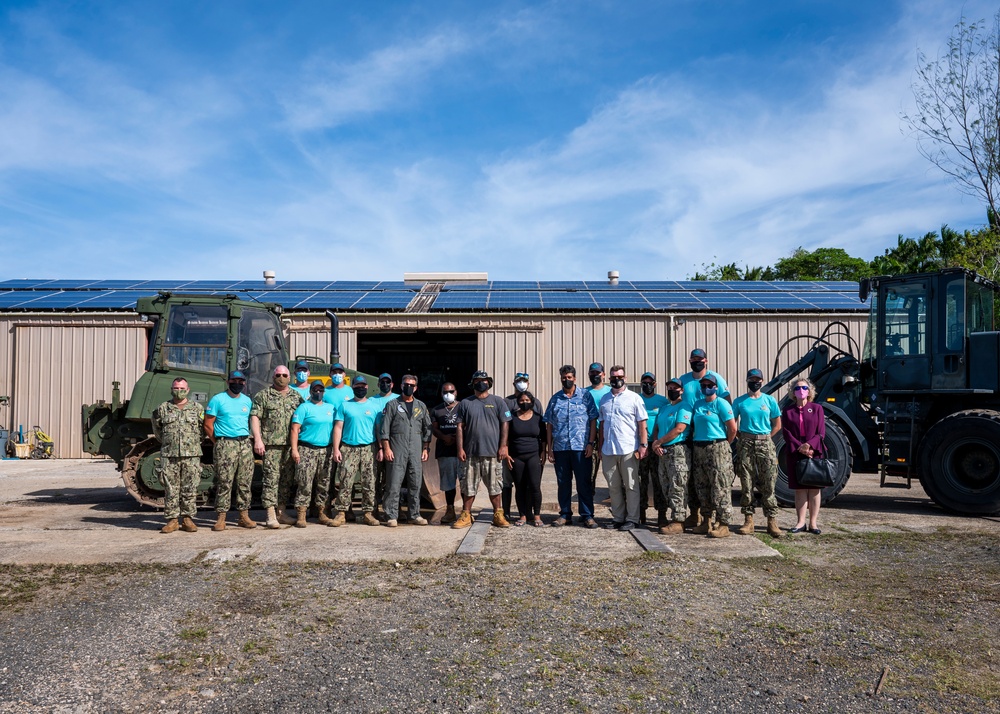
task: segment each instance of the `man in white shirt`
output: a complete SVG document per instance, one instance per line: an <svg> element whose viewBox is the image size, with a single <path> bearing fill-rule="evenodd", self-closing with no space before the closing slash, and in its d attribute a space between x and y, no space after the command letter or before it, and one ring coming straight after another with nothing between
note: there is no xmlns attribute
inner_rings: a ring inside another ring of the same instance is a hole
<svg viewBox="0 0 1000 714"><path fill-rule="evenodd" d="M601 398L599 408L601 427L600 447L602 470L608 483L611 501L612 523L607 528L630 532L638 526L640 517L639 478L639 460L645 456L648 448L648 434L646 426L648 416L642 397L626 388L624 367L617 365L610 369L610 391Z"/></svg>

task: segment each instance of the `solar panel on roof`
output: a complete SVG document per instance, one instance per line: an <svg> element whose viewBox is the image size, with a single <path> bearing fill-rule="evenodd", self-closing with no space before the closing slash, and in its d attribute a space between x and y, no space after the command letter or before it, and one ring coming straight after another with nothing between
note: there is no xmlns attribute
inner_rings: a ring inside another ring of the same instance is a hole
<svg viewBox="0 0 1000 714"><path fill-rule="evenodd" d="M733 294L729 295L721 294L698 294L698 299L710 308L731 309L753 309L758 306L750 299L740 294Z"/></svg>
<svg viewBox="0 0 1000 714"><path fill-rule="evenodd" d="M649 293L643 293L647 300L655 309L692 310L702 310L706 309L706 305L697 298L688 293L677 292L675 293L659 292Z"/></svg>
<svg viewBox="0 0 1000 714"><path fill-rule="evenodd" d="M422 287L422 284L408 283L404 281L383 281L376 284L373 289L386 290L407 290L415 292L419 291Z"/></svg>
<svg viewBox="0 0 1000 714"><path fill-rule="evenodd" d="M539 288L542 290L585 290L587 289L585 281L539 281Z"/></svg>
<svg viewBox="0 0 1000 714"><path fill-rule="evenodd" d="M102 280L93 282L87 285L87 289L98 289L102 290L117 289L127 289L143 282L142 280Z"/></svg>
<svg viewBox="0 0 1000 714"><path fill-rule="evenodd" d="M466 291L462 292L454 291L440 293L431 307L432 310L457 309L486 309L489 292L481 291Z"/></svg>
<svg viewBox="0 0 1000 714"><path fill-rule="evenodd" d="M720 281L678 281L678 286L684 290L711 291L725 291L731 289L724 283Z"/></svg>
<svg viewBox="0 0 1000 714"><path fill-rule="evenodd" d="M331 282L321 289L330 290L361 290L365 291L374 289L379 285L379 281L359 281L340 280Z"/></svg>
<svg viewBox="0 0 1000 714"><path fill-rule="evenodd" d="M492 281L492 291L500 290L536 290L540 287L538 281Z"/></svg>
<svg viewBox="0 0 1000 714"><path fill-rule="evenodd" d="M76 301L68 307L83 309L101 308L106 309L117 309L134 308L137 300L142 297L156 295L155 291L133 290L114 291L100 292L93 296L87 297L78 293Z"/></svg>
<svg viewBox="0 0 1000 714"><path fill-rule="evenodd" d="M542 292L541 297L544 308L563 308L586 309L596 309L597 306L590 292L561 293L555 292Z"/></svg>
<svg viewBox="0 0 1000 714"><path fill-rule="evenodd" d="M854 281L818 281L814 284L816 285L835 292L858 292L858 283Z"/></svg>
<svg viewBox="0 0 1000 714"><path fill-rule="evenodd" d="M149 281L137 282L132 288L137 289L166 290L176 290L186 285L190 284L191 281L175 280L153 280Z"/></svg>
<svg viewBox="0 0 1000 714"><path fill-rule="evenodd" d="M447 283L442 287L441 292L464 292L468 291L473 292L489 291L491 283L487 282L488 283L474 284L464 284L454 283L456 284Z"/></svg>
<svg viewBox="0 0 1000 714"><path fill-rule="evenodd" d="M300 302L296 308L327 309L344 309L349 308L356 302L367 294L361 291L329 291L325 292L318 292Z"/></svg>
<svg viewBox="0 0 1000 714"><path fill-rule="evenodd" d="M755 294L751 296L753 301L762 307L768 309L803 309L808 308L808 304L800 297L788 293L786 294L775 293L773 294Z"/></svg>
<svg viewBox="0 0 1000 714"><path fill-rule="evenodd" d="M383 292L369 293L365 295L352 306L352 309L405 309L413 299L415 293L411 292L391 291Z"/></svg>
<svg viewBox="0 0 1000 714"><path fill-rule="evenodd" d="M56 291L33 291L20 293L23 299L16 306L23 309L28 308L50 309L67 308L84 299L104 294L99 292L93 293L87 293Z"/></svg>
<svg viewBox="0 0 1000 714"><path fill-rule="evenodd" d="M286 309L291 309L296 307L314 294L310 292L292 292L291 291L256 291L239 296L243 299L255 300L262 302L274 302L279 304Z"/></svg>
<svg viewBox="0 0 1000 714"><path fill-rule="evenodd" d="M82 288L95 282L94 280L53 280L45 285L46 289Z"/></svg>
<svg viewBox="0 0 1000 714"><path fill-rule="evenodd" d="M640 293L630 292L626 293L622 292L600 292L591 294L599 309L647 309L651 306Z"/></svg>
<svg viewBox="0 0 1000 714"><path fill-rule="evenodd" d="M867 309L866 303L863 303L855 296L843 294L829 293L831 294L811 294L802 297L811 306L824 309L840 309L863 310Z"/></svg>
<svg viewBox="0 0 1000 714"><path fill-rule="evenodd" d="M773 281L773 283L779 290L792 292L805 291L815 291L824 290L820 283L813 281Z"/></svg>
<svg viewBox="0 0 1000 714"><path fill-rule="evenodd" d="M0 308L11 308L16 307L32 298L38 298L43 293L22 291L0 291Z"/></svg>
<svg viewBox="0 0 1000 714"><path fill-rule="evenodd" d="M240 281L229 280L199 280L189 282L182 287L186 290L206 291L230 289Z"/></svg>
<svg viewBox="0 0 1000 714"><path fill-rule="evenodd" d="M630 281L630 284L634 289L642 291L679 290L681 289L677 281Z"/></svg>
<svg viewBox="0 0 1000 714"><path fill-rule="evenodd" d="M21 288L27 289L40 287L54 281L51 279L12 279L0 283L0 287Z"/></svg>
<svg viewBox="0 0 1000 714"><path fill-rule="evenodd" d="M764 281L726 281L724 284L730 289L736 291L745 293L750 292L774 292L780 289L770 282Z"/></svg>
<svg viewBox="0 0 1000 714"><path fill-rule="evenodd" d="M542 306L541 297L539 292L499 292L493 291L488 294L488 309L494 309L507 308L511 309L515 308L524 309L540 309Z"/></svg>

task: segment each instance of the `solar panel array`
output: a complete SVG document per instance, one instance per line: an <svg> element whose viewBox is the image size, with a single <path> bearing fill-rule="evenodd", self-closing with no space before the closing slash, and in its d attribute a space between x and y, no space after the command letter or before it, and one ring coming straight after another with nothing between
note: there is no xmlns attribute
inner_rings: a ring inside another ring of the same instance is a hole
<svg viewBox="0 0 1000 714"><path fill-rule="evenodd" d="M616 312L673 311L864 311L868 307L859 301L856 282L761 281L621 281L617 286L604 281L486 281L479 283L445 283L429 309L433 312L517 311L605 311ZM324 310L393 312L404 310L424 286L400 281L284 281L268 287L263 281L103 280L9 280L0 282L0 310L132 310L140 297L153 296L159 291L213 295L234 294L244 299L279 303L287 310L318 311Z"/></svg>

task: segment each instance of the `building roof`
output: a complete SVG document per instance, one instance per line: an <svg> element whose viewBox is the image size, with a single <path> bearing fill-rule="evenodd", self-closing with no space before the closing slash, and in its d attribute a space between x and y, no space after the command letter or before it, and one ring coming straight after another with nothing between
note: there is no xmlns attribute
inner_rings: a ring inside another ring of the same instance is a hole
<svg viewBox="0 0 1000 714"><path fill-rule="evenodd" d="M867 312L867 304L859 301L857 283L846 281L621 281L615 285L605 281L524 281L434 282L420 283L397 281L279 281L269 287L263 280L226 281L144 280L38 280L9 280L0 282L0 311L115 311L134 310L137 299L166 291L178 293L231 294L250 299L281 304L286 311L415 312L650 312L659 311L678 312L707 311L738 312Z"/></svg>

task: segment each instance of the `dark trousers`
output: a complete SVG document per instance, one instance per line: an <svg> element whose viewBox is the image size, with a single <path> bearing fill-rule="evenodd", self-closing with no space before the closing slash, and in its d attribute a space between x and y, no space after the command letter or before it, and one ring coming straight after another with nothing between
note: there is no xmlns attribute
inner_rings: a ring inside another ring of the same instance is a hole
<svg viewBox="0 0 1000 714"><path fill-rule="evenodd" d="M594 512L594 489L591 478L591 459L585 458L583 451L554 451L560 515L568 520L572 517L572 488L575 481L578 498L578 509L579 517L583 519L593 518Z"/></svg>
<svg viewBox="0 0 1000 714"><path fill-rule="evenodd" d="M539 452L533 454L521 455L512 455L514 462L512 470L512 474L515 490L515 496L519 515L523 517L532 517L540 515L542 499L541 488L541 476L542 472Z"/></svg>

